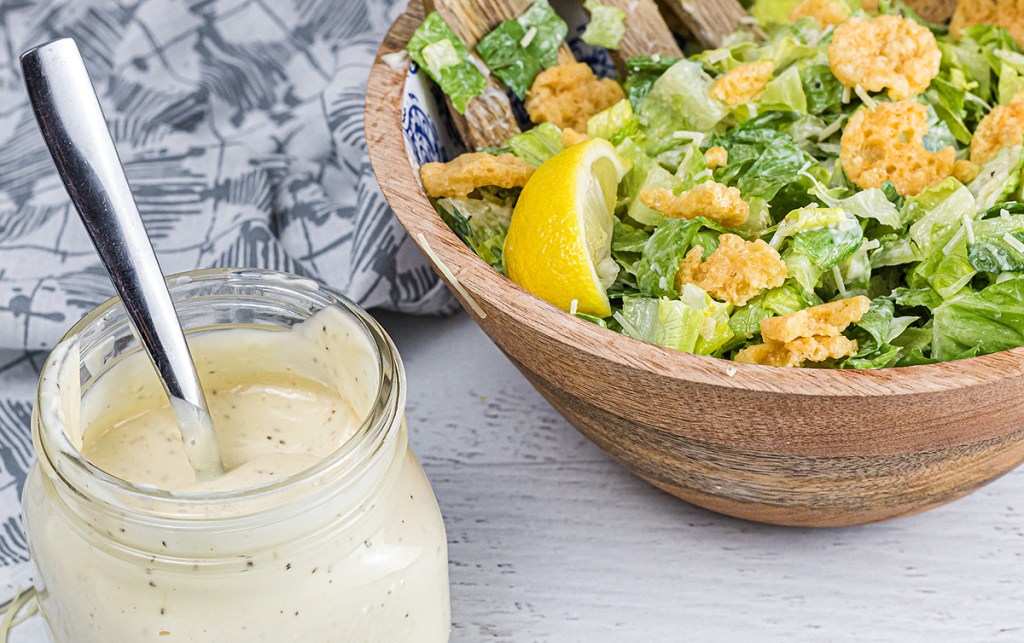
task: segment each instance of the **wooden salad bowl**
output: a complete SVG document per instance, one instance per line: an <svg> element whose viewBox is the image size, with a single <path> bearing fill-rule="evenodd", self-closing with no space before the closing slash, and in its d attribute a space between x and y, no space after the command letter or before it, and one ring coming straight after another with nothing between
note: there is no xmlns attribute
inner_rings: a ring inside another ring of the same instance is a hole
<svg viewBox="0 0 1024 643"><path fill-rule="evenodd" d="M402 51L423 15L417 0L388 32L371 73L366 104L366 132L371 161L384 193L399 220L456 294L467 311L537 389L574 426L629 470L669 493L710 510L755 521L800 526L846 526L894 518L930 509L970 493L1024 462L1024 348L956 362L874 371L787 369L743 364L666 349L623 336L569 315L527 293L479 259L441 220L424 194L409 156L402 123L408 65L387 54Z"/></svg>

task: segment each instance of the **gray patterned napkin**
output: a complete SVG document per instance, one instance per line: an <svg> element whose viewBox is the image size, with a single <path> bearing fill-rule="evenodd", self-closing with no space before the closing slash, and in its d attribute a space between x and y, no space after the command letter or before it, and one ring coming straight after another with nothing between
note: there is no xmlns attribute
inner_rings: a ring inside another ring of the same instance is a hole
<svg viewBox="0 0 1024 643"><path fill-rule="evenodd" d="M417 313L452 312L456 305L387 209L368 164L362 119L364 88L375 51L389 23L405 6L401 0L0 0L0 602L28 578L28 553L20 527L19 497L32 456L28 425L38 365L66 329L114 292L59 181L27 104L17 56L23 50L59 37L75 37L93 78L148 231L167 273L214 266L267 267L311 276L332 285L363 305Z"/></svg>

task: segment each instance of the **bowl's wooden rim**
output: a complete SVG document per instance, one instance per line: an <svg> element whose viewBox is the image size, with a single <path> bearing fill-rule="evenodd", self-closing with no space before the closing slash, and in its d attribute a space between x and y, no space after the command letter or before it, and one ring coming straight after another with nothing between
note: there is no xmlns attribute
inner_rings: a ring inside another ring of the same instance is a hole
<svg viewBox="0 0 1024 643"><path fill-rule="evenodd" d="M800 396L877 396L934 393L995 384L1024 374L1024 347L954 362L878 370L786 369L740 363L663 348L608 331L570 315L533 296L491 268L475 254L447 227L431 206L407 158L402 127L402 97L409 63L385 62L381 56L403 51L412 33L424 17L420 0L412 0L408 8L392 25L379 50L369 76L365 110L366 139L371 163L384 195L404 227L424 254L436 256L470 293L483 312L494 311L518 319L528 332L541 334L553 342L570 343L593 360L610 362L629 370L642 370L657 376L715 386ZM479 322L482 318L456 289L463 306Z"/></svg>

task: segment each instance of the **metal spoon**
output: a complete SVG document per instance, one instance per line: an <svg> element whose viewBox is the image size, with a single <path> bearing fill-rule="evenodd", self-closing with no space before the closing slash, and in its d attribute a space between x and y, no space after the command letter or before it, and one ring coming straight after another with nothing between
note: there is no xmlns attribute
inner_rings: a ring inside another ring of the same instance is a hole
<svg viewBox="0 0 1024 643"><path fill-rule="evenodd" d="M28 50L20 58L28 92L38 123L65 186L158 373L168 395L183 438L186 453L199 479L207 479L224 472L209 411L187 343L155 254L144 227L94 89L75 41L65 38Z"/></svg>

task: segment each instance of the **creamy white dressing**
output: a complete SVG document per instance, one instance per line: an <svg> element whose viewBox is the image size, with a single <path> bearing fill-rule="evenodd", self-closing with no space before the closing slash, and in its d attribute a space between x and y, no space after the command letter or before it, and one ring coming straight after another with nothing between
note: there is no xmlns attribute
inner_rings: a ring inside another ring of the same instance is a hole
<svg viewBox="0 0 1024 643"><path fill-rule="evenodd" d="M366 413L379 376L367 339L338 309L328 308L287 331L246 328L212 331L193 335L189 341L217 435L226 474L218 478L198 480L187 457L178 422L185 413L175 412L146 356L141 351L128 356L92 383L81 400L81 437L74 431L73 445L90 463L123 480L168 491L190 493L233 490L257 486L306 470L331 454L353 435ZM99 372L95 357L90 357L89 372ZM59 368L54 371L74 373L76 369ZM345 360L352 364L351 372L345 368Z"/></svg>
<svg viewBox="0 0 1024 643"><path fill-rule="evenodd" d="M402 397L398 414L384 453L394 453L333 492L328 481L314 494L287 501L262 518L246 519L245 527L231 526L232 502L204 506L198 523L171 528L145 514L147 504L112 511L91 503L82 514L64 504L80 502L75 494L58 494L52 474L33 469L25 490L25 517L38 575L40 605L57 641L81 643L146 640L244 642L266 641L442 643L449 635L446 538L435 499L420 466L406 446ZM94 379L79 393L80 356L76 339L54 350L40 383L39 425L64 428L50 444L140 488L157 488L184 500L220 492L256 489L317 466L356 436L377 400L382 364L365 330L347 313L329 307L289 331L236 328L196 333L188 338L211 412L226 472L213 480L198 480L187 458L174 413L151 365L142 353L127 355L101 373L99 358L88 360Z"/></svg>
<svg viewBox="0 0 1024 643"><path fill-rule="evenodd" d="M226 474L210 480L198 480L187 456L175 415L145 355L137 353L122 361L87 390L83 400L84 431L81 451L87 460L110 474L131 482L173 492L192 493L235 490L262 485L310 468L338 449L353 435L363 419L336 388L312 377L307 351L302 350L306 328L282 332L248 329L218 331L196 336L190 341L215 428ZM332 342L341 356L343 350L336 338ZM305 324L322 323L324 318L314 318Z"/></svg>

